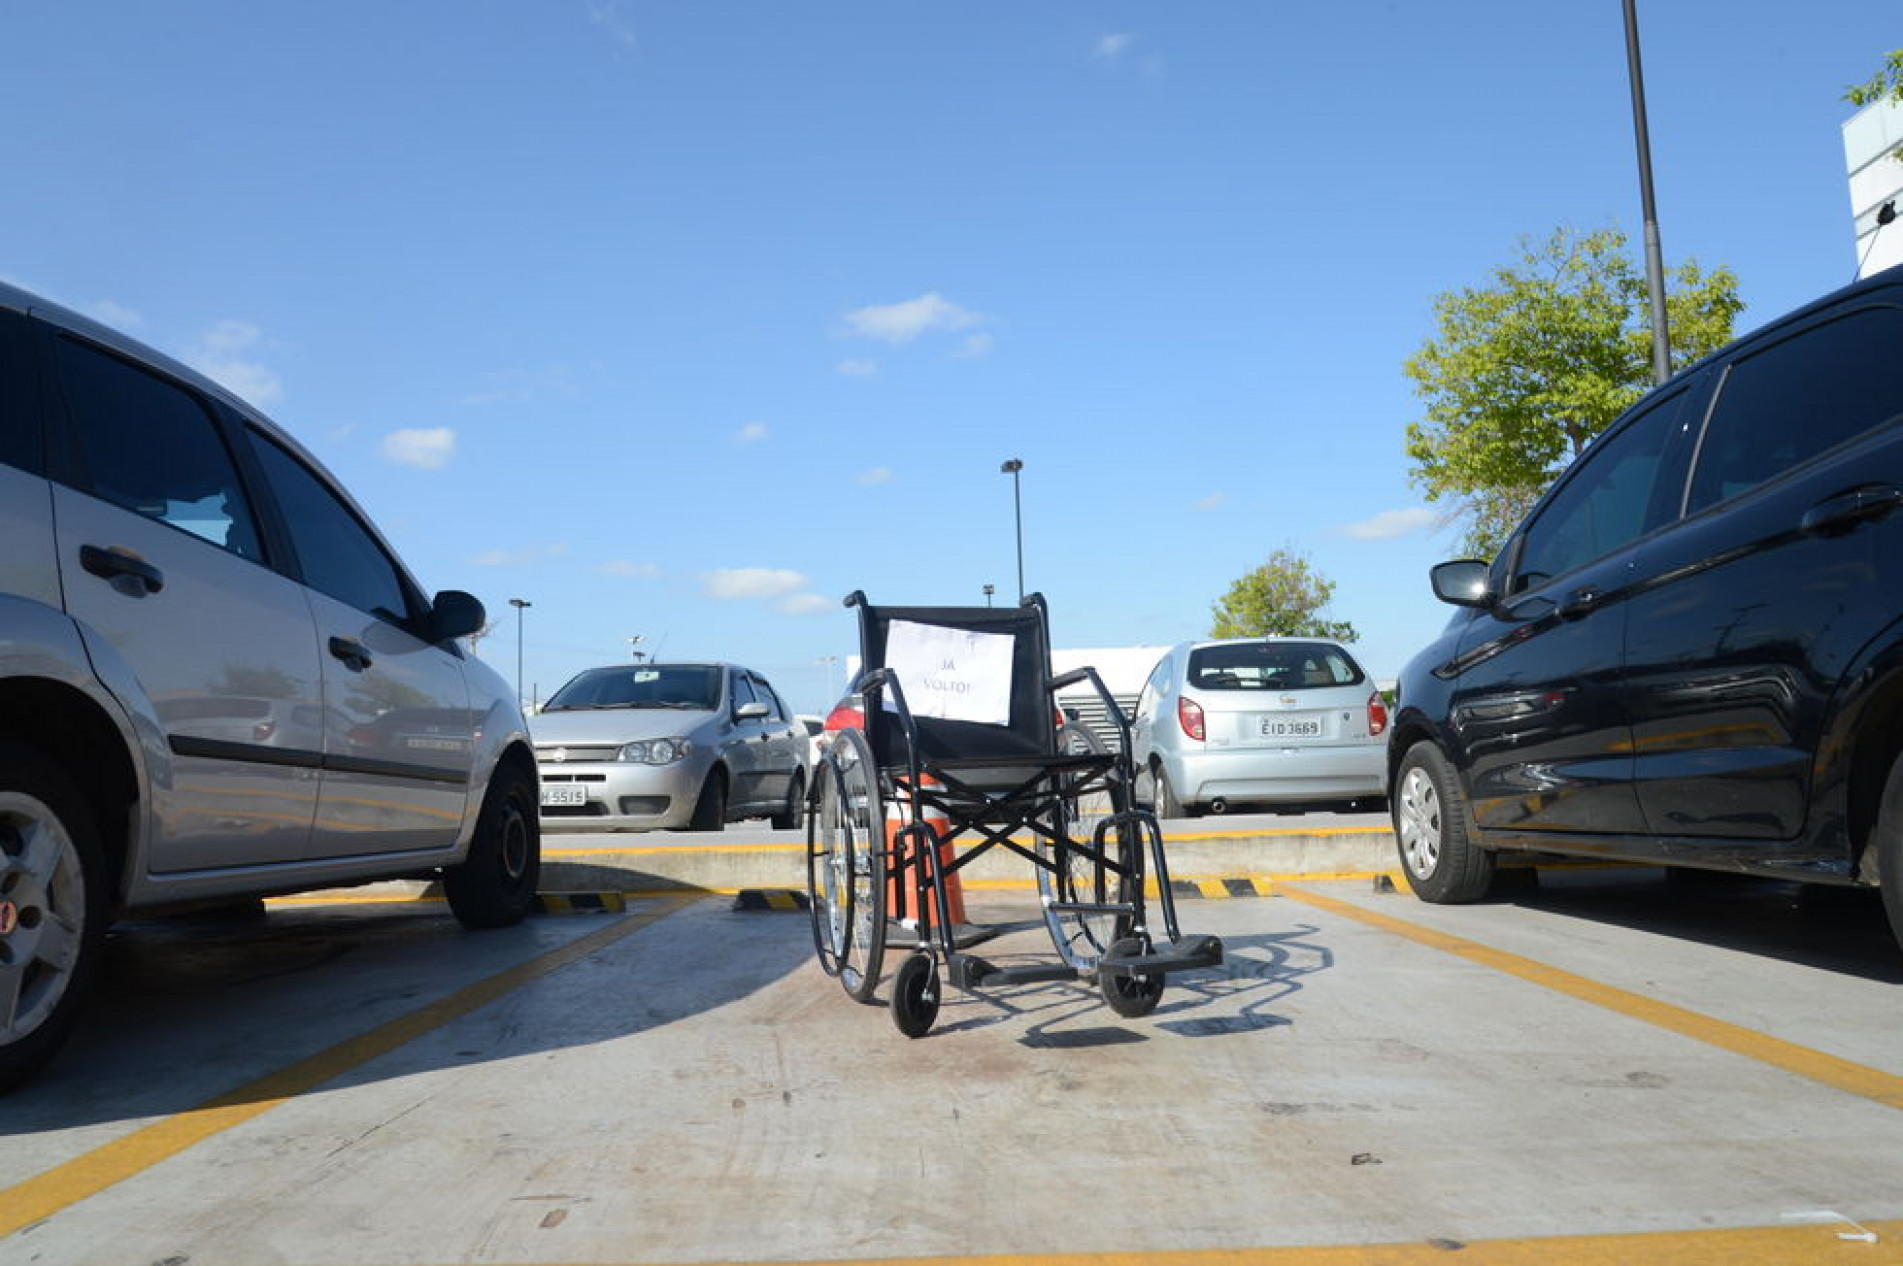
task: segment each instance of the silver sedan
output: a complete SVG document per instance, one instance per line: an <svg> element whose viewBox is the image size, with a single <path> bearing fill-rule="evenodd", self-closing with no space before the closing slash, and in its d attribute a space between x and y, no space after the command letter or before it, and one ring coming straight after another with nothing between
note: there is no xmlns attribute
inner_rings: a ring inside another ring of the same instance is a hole
<svg viewBox="0 0 1903 1266"><path fill-rule="evenodd" d="M721 830L727 821L768 816L776 829L797 826L808 778L808 737L765 678L743 667L725 663L635 663L586 670L558 690L530 724L541 780L542 819L556 829L658 829Z"/></svg>

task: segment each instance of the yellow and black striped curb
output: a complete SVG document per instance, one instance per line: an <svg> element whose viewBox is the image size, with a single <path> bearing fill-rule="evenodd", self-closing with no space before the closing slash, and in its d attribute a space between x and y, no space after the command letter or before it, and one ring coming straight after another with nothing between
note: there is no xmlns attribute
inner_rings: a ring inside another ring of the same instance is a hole
<svg viewBox="0 0 1903 1266"><path fill-rule="evenodd" d="M802 911L809 908L807 893L797 890L778 890L744 889L736 893L732 910L737 911Z"/></svg>
<svg viewBox="0 0 1903 1266"><path fill-rule="evenodd" d="M537 899L540 911L545 914L603 912L622 913L627 907L625 895L618 892L576 892L572 893L539 893Z"/></svg>

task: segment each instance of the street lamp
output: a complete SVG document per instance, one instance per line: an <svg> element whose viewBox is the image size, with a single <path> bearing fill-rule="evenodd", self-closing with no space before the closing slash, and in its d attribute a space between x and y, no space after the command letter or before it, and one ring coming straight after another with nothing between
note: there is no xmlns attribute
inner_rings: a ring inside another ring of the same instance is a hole
<svg viewBox="0 0 1903 1266"><path fill-rule="evenodd" d="M839 659L838 655L826 655L818 658L816 662L825 667L826 671L826 684L827 692L826 701L828 708L837 697L833 682L833 666L837 664Z"/></svg>
<svg viewBox="0 0 1903 1266"><path fill-rule="evenodd" d="M987 583L982 586L982 591L986 599L987 609L993 605L992 600L995 590L995 585Z"/></svg>
<svg viewBox="0 0 1903 1266"><path fill-rule="evenodd" d="M511 598L508 603L517 609L518 621L518 635L516 677L516 687L519 704L522 696L523 666L523 611L532 605L530 601L519 598Z"/></svg>
<svg viewBox="0 0 1903 1266"><path fill-rule="evenodd" d="M643 635L635 635L626 639L631 649L631 654L634 662L638 663L643 660L644 654L639 648L640 644L645 640Z"/></svg>
<svg viewBox="0 0 1903 1266"><path fill-rule="evenodd" d="M1652 321L1652 343L1654 378L1656 384L1663 384L1671 377L1669 336L1662 264L1662 252L1655 208L1648 132L1635 7L1635 0L1624 0L1623 4L1629 75L1640 181L1646 262Z"/></svg>
<svg viewBox="0 0 1903 1266"><path fill-rule="evenodd" d="M1020 488L1019 479L1023 464L1020 459L1012 458L1003 462L1000 468L1001 472L1010 474L1013 480L1014 512L1016 535L1018 584L1018 596L1021 604L1024 596L1022 524Z"/></svg>

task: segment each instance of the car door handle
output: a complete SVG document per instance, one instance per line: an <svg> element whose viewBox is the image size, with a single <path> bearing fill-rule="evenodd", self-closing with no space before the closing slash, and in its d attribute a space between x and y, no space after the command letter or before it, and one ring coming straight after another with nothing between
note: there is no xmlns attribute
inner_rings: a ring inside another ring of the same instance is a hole
<svg viewBox="0 0 1903 1266"><path fill-rule="evenodd" d="M103 548L84 544L80 550L80 561L87 572L110 581L115 589L130 596L143 596L157 593L163 588L164 580L162 572L157 567L118 546Z"/></svg>
<svg viewBox="0 0 1903 1266"><path fill-rule="evenodd" d="M1584 587L1573 591L1562 600L1557 608L1557 613L1561 618L1570 620L1579 618L1597 609L1605 599L1605 591L1592 587Z"/></svg>
<svg viewBox="0 0 1903 1266"><path fill-rule="evenodd" d="M352 671L361 672L370 667L373 661L371 655L361 643L349 638L334 636L329 639L328 645L329 653L342 662Z"/></svg>
<svg viewBox="0 0 1903 1266"><path fill-rule="evenodd" d="M1865 520L1883 517L1903 504L1903 491L1893 485L1873 483L1860 486L1827 498L1811 506L1800 519L1800 529L1808 535L1831 535L1847 532Z"/></svg>

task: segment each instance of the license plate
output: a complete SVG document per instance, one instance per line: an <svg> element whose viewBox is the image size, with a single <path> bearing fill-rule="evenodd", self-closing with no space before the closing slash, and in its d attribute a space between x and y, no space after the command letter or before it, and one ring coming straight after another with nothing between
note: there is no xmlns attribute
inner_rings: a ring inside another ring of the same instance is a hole
<svg viewBox="0 0 1903 1266"><path fill-rule="evenodd" d="M586 788L580 784L547 784L541 788L541 805L548 807L578 807L587 804Z"/></svg>
<svg viewBox="0 0 1903 1266"><path fill-rule="evenodd" d="M1294 720L1265 717L1260 720L1261 736L1269 738L1319 737L1321 733L1321 723L1317 720Z"/></svg>

